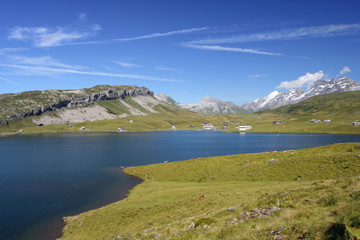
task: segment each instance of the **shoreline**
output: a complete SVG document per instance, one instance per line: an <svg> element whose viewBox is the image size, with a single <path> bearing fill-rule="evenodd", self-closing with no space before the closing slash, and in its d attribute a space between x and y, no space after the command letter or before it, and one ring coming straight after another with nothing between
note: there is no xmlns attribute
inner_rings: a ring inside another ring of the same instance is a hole
<svg viewBox="0 0 360 240"><path fill-rule="evenodd" d="M133 131L118 132L114 131L60 131L56 131L34 132L27 132L3 133L5 132L0 133L0 138L12 137L17 136L35 136L45 134L76 134L99 133L110 133L119 134L128 133L147 132L151 132L178 131L214 131L214 132L218 131L226 133L241 133L239 134L248 133L253 133L276 134L316 134L339 135L360 135L360 132L319 132L313 131L315 132L308 131L306 132L290 131L246 131L242 132L238 131L229 131L218 129L211 130L197 129L192 129L178 129L174 130L170 129L163 129L145 130L145 129Z"/></svg>
<svg viewBox="0 0 360 240"><path fill-rule="evenodd" d="M73 220L77 219L79 215L84 213L102 208L107 206L121 201L127 198L130 193L130 191L136 187L137 186L143 183L145 180L140 178L140 177L130 175L125 172L119 167L122 173L132 178L139 180L140 182L133 185L129 188L127 189L126 193L123 193L120 199L115 200L109 203L107 203L103 205L94 207L95 208L90 208L86 210L82 210L74 215L64 216L57 219L58 227L53 227L57 229L57 233L53 235L58 235L53 239L58 239L62 237L63 235L63 231L67 224L67 223L71 223ZM45 240L48 238L44 239Z"/></svg>
<svg viewBox="0 0 360 240"><path fill-rule="evenodd" d="M142 180L143 181L133 187L129 192L134 189L134 188L139 186L142 184L148 184L149 182L151 183L148 178L141 178L140 176L132 174L131 172L125 171L130 168L132 167L127 167L123 169L122 172L131 177L137 178ZM70 220L75 220L80 214L70 217L68 217L72 219ZM131 193L124 198L117 202L119 202L127 198L129 198ZM303 150L307 148L303 148L301 149L294 150L294 151ZM183 160L176 163L180 163L188 160ZM71 223L71 221L65 223L65 227L64 228L66 227L67 223ZM311 182L316 181L314 180L308 180ZM87 211L82 213L81 214L83 214L89 212ZM155 164L155 165L163 164L161 163L157 163L159 164ZM274 182L280 181L278 180L274 180ZM238 155L245 155L243 154L235 154ZM188 159L189 161L194 160L192 159ZM328 146L331 146L335 144L332 144ZM308 148L309 149L312 149L313 147ZM285 152L289 152L287 151L282 151ZM258 153L253 153L256 154L260 154ZM350 143L354 143L356 142L352 142ZM207 158L211 158L213 157L209 157ZM154 165L154 164L150 164L150 165ZM272 153L267 152L270 154ZM324 146L326 146L325 144ZM142 167L144 167L143 165ZM306 181L305 179L304 181ZM97 210L96 208L95 210Z"/></svg>
<svg viewBox="0 0 360 240"><path fill-rule="evenodd" d="M113 203L121 201L127 198L126 193L123 197L110 203L97 207L91 208L87 210L79 212L77 215L93 210L95 210ZM79 135L85 135L89 134L89 135L98 133L100 132L81 132L77 133L74 134L77 134L82 133ZM134 176L125 172L124 170L120 171L133 178L135 177L143 181L145 180L137 176ZM129 193L135 187L139 185L144 182L140 182L128 189L127 193ZM65 224L65 223L59 227L61 227L61 234L60 238L62 235L62 231L66 225ZM115 133L113 132L101 132L106 134L109 133L114 133L110 135L112 135ZM277 133L264 133L267 134L279 134ZM291 133L283 133L286 134L293 134ZM172 131L174 130L170 130L168 131ZM177 131L181 131L183 130L179 130ZM224 131L220 131L218 132L222 132ZM211 135L213 134L211 133L210 133ZM250 132L253 133L255 132ZM64 133L59 133L62 134ZM299 133L302 134L304 133ZM159 132L161 132L160 130ZM308 134L310 134L309 132Z"/></svg>

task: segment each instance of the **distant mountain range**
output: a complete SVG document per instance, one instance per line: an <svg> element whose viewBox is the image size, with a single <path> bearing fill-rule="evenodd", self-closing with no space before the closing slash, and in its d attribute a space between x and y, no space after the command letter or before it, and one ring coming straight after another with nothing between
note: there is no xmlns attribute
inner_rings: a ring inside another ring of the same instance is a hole
<svg viewBox="0 0 360 240"><path fill-rule="evenodd" d="M217 98L212 98L208 96L205 96L199 103L187 104L182 104L178 103L170 97L165 94L156 94L155 97L172 105L178 107L201 114L207 114L211 115L220 114L238 114L247 113L249 112L241 108L235 104L231 102L226 102L221 100Z"/></svg>
<svg viewBox="0 0 360 240"><path fill-rule="evenodd" d="M178 103L170 97L165 94L158 94L154 96L158 99L164 101L174 106L202 114L238 114L247 113L276 108L290 104L294 104L305 100L311 97L324 94L339 92L360 90L360 83L346 77L343 77L337 80L333 79L329 81L323 80L318 80L313 87L311 87L307 92L299 88L291 90L287 92L274 91L267 96L251 101L239 106L231 102L222 101L222 100L205 96L199 103L183 104Z"/></svg>
<svg viewBox="0 0 360 240"><path fill-rule="evenodd" d="M338 92L351 91L355 91L360 90L360 83L346 77L343 77L337 80L333 79L329 81L323 80L318 80L313 87L312 87L306 92L302 89L293 89L287 92L274 91L267 96L251 101L240 106L242 108L246 110L254 112L263 110L268 109L272 109L290 104L294 104L302 101L314 96Z"/></svg>
<svg viewBox="0 0 360 240"><path fill-rule="evenodd" d="M287 92L274 91L267 96L244 104L241 107L231 102L226 102L219 99L206 96L198 103L188 104L181 104L165 94L160 94L154 95L152 91L144 87L118 85L118 86L101 85L91 88L76 90L58 90L32 91L13 94L0 94L0 124L7 124L7 122L21 119L29 116L33 117L33 122L37 124L49 125L50 124L60 124L72 122L81 122L123 118L129 116L140 115L144 116L154 113L161 113L176 112L188 110L201 114L240 114L276 108L287 105L301 102L311 97L330 93L352 91L360 90L360 83L345 77L338 79L333 79L329 81L322 80L318 80L315 85L307 91L300 89L293 89Z"/></svg>

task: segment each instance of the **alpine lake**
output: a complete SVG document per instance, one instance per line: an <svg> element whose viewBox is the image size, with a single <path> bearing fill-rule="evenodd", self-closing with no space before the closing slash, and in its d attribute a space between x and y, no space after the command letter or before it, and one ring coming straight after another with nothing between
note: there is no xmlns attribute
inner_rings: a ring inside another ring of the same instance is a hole
<svg viewBox="0 0 360 240"><path fill-rule="evenodd" d="M63 226L62 217L74 215L118 201L124 198L130 189L142 181L122 173L122 167L177 161L201 157L300 149L344 142L360 142L360 135L301 134L251 133L227 133L216 131L166 131L159 132L95 133L24 135L0 138L0 233L1 239L31 240L40 239L55 239L61 236Z"/></svg>

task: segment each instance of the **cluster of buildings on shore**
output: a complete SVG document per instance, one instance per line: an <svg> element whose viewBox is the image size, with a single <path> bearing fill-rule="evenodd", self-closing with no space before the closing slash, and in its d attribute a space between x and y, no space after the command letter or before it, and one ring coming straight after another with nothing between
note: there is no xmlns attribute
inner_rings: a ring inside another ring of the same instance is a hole
<svg viewBox="0 0 360 240"><path fill-rule="evenodd" d="M322 120L315 119L311 119L310 122L313 123L321 123L322 121ZM323 124L324 123L332 123L332 120L328 119L327 120L323 120Z"/></svg>
<svg viewBox="0 0 360 240"><path fill-rule="evenodd" d="M315 119L311 119L310 122L313 123L321 123L321 122L329 124L330 123L332 123L332 120L328 119L324 120ZM356 126L360 125L360 121L358 120L354 120L356 121L352 122L352 125Z"/></svg>
<svg viewBox="0 0 360 240"><path fill-rule="evenodd" d="M250 125L241 125L241 121L237 121L239 122L236 122L236 129L241 132L243 131L247 131L252 129L252 126ZM214 125L205 121L202 121L202 126L204 130L212 130L221 129L214 126ZM322 123L322 122L327 124L332 123L332 120L328 119L324 120L312 119L309 121L312 123ZM225 122L227 123L220 128L224 130L227 129L228 129L230 125L234 125L232 122L228 121ZM360 121L359 120L355 120L352 124L352 125L356 126L360 125ZM125 132L125 128L123 127L119 127L117 131L118 132ZM280 121L274 121L271 123L276 124L282 124L282 122ZM176 130L176 126L172 124L171 129ZM85 130L85 127L82 127L78 130ZM191 128L195 127L195 125L190 125L190 129ZM215 123L220 126L221 122L220 122ZM130 123L133 123L133 120L130 120Z"/></svg>
<svg viewBox="0 0 360 240"><path fill-rule="evenodd" d="M244 131L249 130L253 127L251 126L246 125L248 126L239 125L242 123L240 122L238 122L235 124L239 126L236 126L236 129L239 131ZM205 122L207 121L203 121L202 123L203 125L203 129L206 130L212 130L217 129L213 124L207 123ZM229 127L229 125L233 124L230 121L226 121L226 124L221 128L224 129L228 129ZM219 122L217 122L217 124L222 124Z"/></svg>

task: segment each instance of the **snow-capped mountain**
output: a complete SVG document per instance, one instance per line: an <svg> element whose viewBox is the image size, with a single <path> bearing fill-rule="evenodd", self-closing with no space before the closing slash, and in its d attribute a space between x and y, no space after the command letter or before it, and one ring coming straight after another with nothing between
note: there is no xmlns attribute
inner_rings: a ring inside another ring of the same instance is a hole
<svg viewBox="0 0 360 240"><path fill-rule="evenodd" d="M217 98L212 98L208 96L205 96L199 103L185 104L180 104L180 107L188 110L202 114L236 114L245 113L248 111L246 111L235 104L231 102L226 102L221 100Z"/></svg>
<svg viewBox="0 0 360 240"><path fill-rule="evenodd" d="M318 80L313 87L312 87L306 92L302 89L293 89L285 93L279 91L275 91L266 96L244 104L240 107L250 111L258 111L266 109L271 109L290 104L294 104L302 101L308 98L318 95L327 94L336 92L351 91L355 91L360 90L360 83L346 77L343 77L337 80L333 79L329 81L323 80Z"/></svg>

